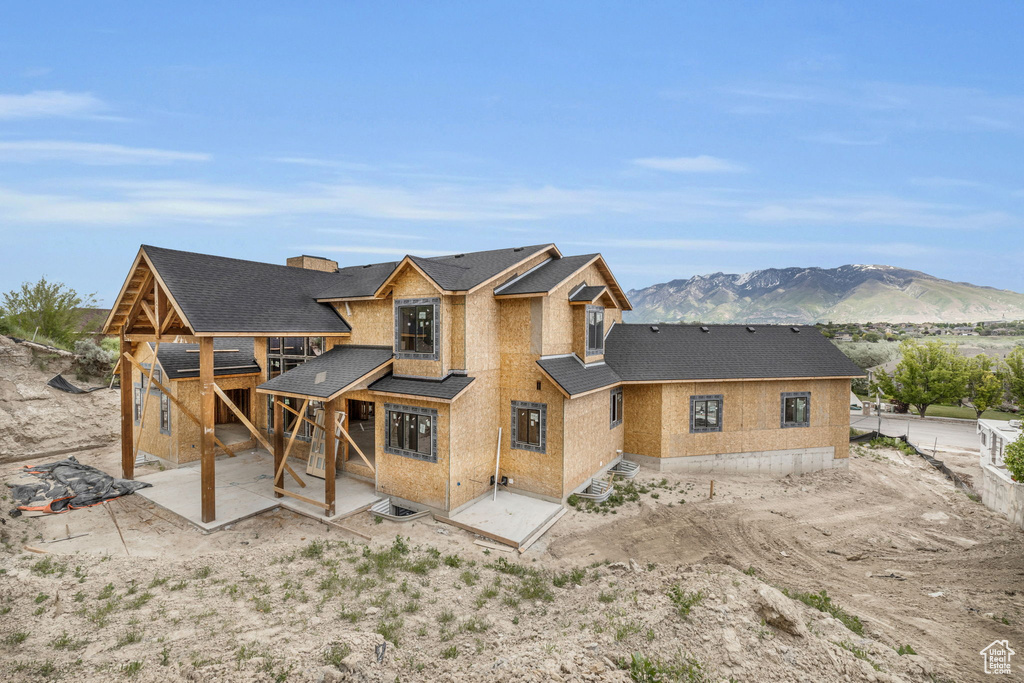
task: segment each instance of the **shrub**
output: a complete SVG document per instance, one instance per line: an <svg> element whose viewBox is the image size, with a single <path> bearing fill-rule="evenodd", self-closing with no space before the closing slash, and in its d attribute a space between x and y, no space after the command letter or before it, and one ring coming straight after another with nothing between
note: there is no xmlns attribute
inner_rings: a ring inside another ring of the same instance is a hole
<svg viewBox="0 0 1024 683"><path fill-rule="evenodd" d="M676 585L669 589L667 595L675 607L677 614L685 620L688 616L693 606L697 605L706 597L704 591L690 592L686 592L680 586Z"/></svg>
<svg viewBox="0 0 1024 683"><path fill-rule="evenodd" d="M1006 446L1004 450L1004 463L1008 471L1015 481L1024 482L1024 432L1017 439Z"/></svg>
<svg viewBox="0 0 1024 683"><path fill-rule="evenodd" d="M850 614L834 603L824 589L819 593L810 593L792 592L785 589L781 590L786 596L799 601L822 612L829 614L844 624L849 630L858 635L863 635L863 624L859 618Z"/></svg>
<svg viewBox="0 0 1024 683"><path fill-rule="evenodd" d="M117 359L117 353L109 351L89 339L80 339L74 343L74 352L78 357L74 363L78 377L105 377L110 375Z"/></svg>

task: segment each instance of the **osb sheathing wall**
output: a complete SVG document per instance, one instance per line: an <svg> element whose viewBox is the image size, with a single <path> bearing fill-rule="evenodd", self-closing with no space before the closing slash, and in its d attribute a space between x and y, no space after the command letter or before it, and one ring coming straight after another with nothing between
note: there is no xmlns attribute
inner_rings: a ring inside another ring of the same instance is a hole
<svg viewBox="0 0 1024 683"><path fill-rule="evenodd" d="M172 415L172 426L175 436L174 451L169 459L180 464L194 461L201 458L199 425L176 410ZM263 381L262 375L243 375L241 376L219 376L215 378L216 384L224 391L235 389L250 389L250 400L251 412L257 415L266 412L266 395L255 393L255 387ZM195 416L200 417L200 383L197 378L171 381L177 399ZM216 452L221 455L219 447Z"/></svg>
<svg viewBox="0 0 1024 683"><path fill-rule="evenodd" d="M624 416L627 423L626 452L655 457L670 457L828 447L833 447L836 459L848 457L849 405L850 380L835 380L805 380L681 383L657 385L627 385L624 395ZM691 434L689 430L690 395L719 394L723 396L722 431ZM810 427L780 428L781 392L806 391L811 392Z"/></svg>
<svg viewBox="0 0 1024 683"><path fill-rule="evenodd" d="M564 437L564 486L562 497L566 496L619 454L616 452L624 449L625 425L621 424L610 429L610 390L602 390L578 398L565 400Z"/></svg>
<svg viewBox="0 0 1024 683"><path fill-rule="evenodd" d="M501 353L499 410L498 423L503 428L502 441L501 473L514 479L513 488L525 490L553 498L562 498L563 396L552 383L544 378L536 362L540 356L533 349L531 323L540 318L530 298L500 300L500 343L498 347ZM546 453L511 448L511 401L521 401L547 404Z"/></svg>
<svg viewBox="0 0 1024 683"><path fill-rule="evenodd" d="M160 433L160 397L162 392L151 388L147 377L146 382L147 391L141 395L142 404L145 408L145 417L141 424L141 438L138 433L139 423L134 426L133 437L138 440L139 450L148 454L167 460L172 460L173 444L177 416L172 404L171 427L171 434ZM136 346L135 359L142 364L152 365L154 358L153 350L147 342ZM133 393L136 385L140 383L143 375L139 369L132 364ZM171 383L164 376L161 368L161 383L167 386ZM149 393L148 405L145 399ZM134 407L132 415L134 419ZM189 419L182 415L183 419Z"/></svg>
<svg viewBox="0 0 1024 683"><path fill-rule="evenodd" d="M340 344L373 345L391 346L394 342L394 321L393 302L391 298L384 299L334 303L334 307L339 314L349 325L351 329L351 336L344 338L331 338Z"/></svg>
<svg viewBox="0 0 1024 683"><path fill-rule="evenodd" d="M585 357L585 305L571 305L568 299L569 293L585 282L589 286L607 286L608 282L594 263L578 272L557 288L551 291L545 299L543 355L555 355L575 353L589 363L603 359L603 355L594 355ZM605 331L609 329L613 322L621 322L622 316L621 310L616 308L605 308Z"/></svg>
<svg viewBox="0 0 1024 683"><path fill-rule="evenodd" d="M426 278L413 268L407 266L392 282L392 312L386 323L386 328L391 330L391 341L386 343L391 346L394 342L394 300L436 297L441 298L440 320L441 344L439 361L408 359L396 359L394 365L394 373L398 375L425 377L443 377L451 367L451 344L452 326L449 318L454 314L450 296L442 297L435 284ZM464 311L464 305L459 310Z"/></svg>

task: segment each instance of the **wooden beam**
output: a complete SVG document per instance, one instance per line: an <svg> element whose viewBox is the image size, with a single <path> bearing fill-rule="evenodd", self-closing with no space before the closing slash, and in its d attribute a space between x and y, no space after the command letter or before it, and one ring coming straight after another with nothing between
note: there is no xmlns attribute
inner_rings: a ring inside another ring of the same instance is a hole
<svg viewBox="0 0 1024 683"><path fill-rule="evenodd" d="M214 381L213 386L213 390L241 422L270 453L274 453L274 449L267 441L259 431L235 405L220 387ZM305 487L305 483L298 476L290 466L286 464L285 467L300 486ZM210 343L212 345L212 338L204 338L211 340Z"/></svg>
<svg viewBox="0 0 1024 683"><path fill-rule="evenodd" d="M195 416L192 412L181 403L167 387L160 382L152 378L151 383L159 388L163 394L167 396L169 400L175 404L179 411L198 425L201 425L199 418ZM142 373L146 371L137 360L130 354L126 352L123 355L132 365L138 368ZM235 457L235 453L215 437L215 443L227 453L230 457Z"/></svg>
<svg viewBox="0 0 1024 683"><path fill-rule="evenodd" d="M147 389L144 396L138 432L135 438L133 453L133 462L137 456L143 431L151 391ZM152 384L153 372L155 369L157 358L157 353L159 349L159 342L157 342L153 353L152 360L148 374L149 383ZM141 384L145 385L145 381Z"/></svg>
<svg viewBox="0 0 1024 683"><path fill-rule="evenodd" d="M275 480L281 475L281 468L290 469L287 461L291 450L293 446L298 433L298 429L293 428L292 434L289 438L287 445L284 452L282 461L275 475ZM302 405L301 411L303 415L308 407L309 399L307 398ZM304 482L295 475L293 475L303 487L305 486Z"/></svg>
<svg viewBox="0 0 1024 683"><path fill-rule="evenodd" d="M134 479L134 458L132 450L133 438L133 375L132 366L127 364L121 364L121 454L122 479ZM120 330L120 348L130 359L132 348L131 342L126 341L124 326Z"/></svg>
<svg viewBox="0 0 1024 683"><path fill-rule="evenodd" d="M334 426L336 422L334 401L326 401L324 405L324 424L331 427L324 430L324 449L325 461L324 466L325 496L324 501L328 507L326 508L328 516L333 516L335 512L336 478L336 460L337 442Z"/></svg>
<svg viewBox="0 0 1024 683"><path fill-rule="evenodd" d="M282 406L284 405L275 400L273 410L273 428L274 446L272 451L274 458L274 467L275 477L273 483L275 490L275 497L279 498L283 495L276 492L276 488L283 488L284 483L281 465L283 461L284 440L283 436L284 426L284 420Z"/></svg>
<svg viewBox="0 0 1024 683"><path fill-rule="evenodd" d="M160 296L159 284L154 280L153 286L154 294L154 310L155 314L154 323L154 328L158 336L160 335L161 327L161 316L166 317L166 312L162 310L162 302ZM166 307L166 302L164 302L163 306Z"/></svg>
<svg viewBox="0 0 1024 683"><path fill-rule="evenodd" d="M200 339L200 435L201 457L201 518L204 523L214 522L216 516L215 487L215 456L214 449L215 427L215 397L213 338Z"/></svg>
<svg viewBox="0 0 1024 683"><path fill-rule="evenodd" d="M166 314L164 319L158 330L159 334L163 334L177 318L176 314L173 310L169 310Z"/></svg>
<svg viewBox="0 0 1024 683"><path fill-rule="evenodd" d="M342 433L357 453L363 460L367 466L369 468L376 474L375 467L371 463L352 438L346 429L341 428Z"/></svg>
<svg viewBox="0 0 1024 683"><path fill-rule="evenodd" d="M139 301L141 310L149 320L155 331L159 332L159 324L156 316L153 310L146 301L143 299Z"/></svg>
<svg viewBox="0 0 1024 683"><path fill-rule="evenodd" d="M275 493L279 493L327 510L328 506L324 503L302 495L291 492L285 489L274 486Z"/></svg>
<svg viewBox="0 0 1024 683"><path fill-rule="evenodd" d="M126 329L130 329L142 311L140 304L143 300L153 279L153 274L150 270L143 278L143 283L140 287L138 292L134 298L130 309L126 317L125 325Z"/></svg>

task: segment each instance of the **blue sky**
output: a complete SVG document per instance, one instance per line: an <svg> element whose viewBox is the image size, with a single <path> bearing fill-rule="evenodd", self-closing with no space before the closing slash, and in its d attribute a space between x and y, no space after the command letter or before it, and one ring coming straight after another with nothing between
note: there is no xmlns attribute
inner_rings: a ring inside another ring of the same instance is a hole
<svg viewBox="0 0 1024 683"><path fill-rule="evenodd" d="M555 241L566 254L602 251L626 288L704 273L774 267L883 263L922 270L941 277L1024 291L1024 104L1023 3L902 2L582 3L122 3L19 3L5 8L0 41L0 292L44 274L111 302L140 243L275 262L300 253L324 254L346 264Z"/></svg>

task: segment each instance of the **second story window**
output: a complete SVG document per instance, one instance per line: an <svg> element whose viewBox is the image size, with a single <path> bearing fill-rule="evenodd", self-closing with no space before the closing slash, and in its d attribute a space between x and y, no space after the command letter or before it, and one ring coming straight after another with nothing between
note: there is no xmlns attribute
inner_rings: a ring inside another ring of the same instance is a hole
<svg viewBox="0 0 1024 683"><path fill-rule="evenodd" d="M604 308L597 306L587 306L586 313L586 355L600 355L604 353Z"/></svg>
<svg viewBox="0 0 1024 683"><path fill-rule="evenodd" d="M439 360L439 319L440 299L418 299L396 300L395 305L395 352L398 358L406 358L432 360Z"/></svg>

